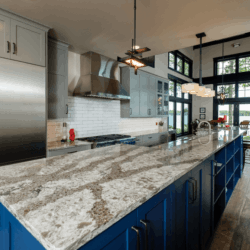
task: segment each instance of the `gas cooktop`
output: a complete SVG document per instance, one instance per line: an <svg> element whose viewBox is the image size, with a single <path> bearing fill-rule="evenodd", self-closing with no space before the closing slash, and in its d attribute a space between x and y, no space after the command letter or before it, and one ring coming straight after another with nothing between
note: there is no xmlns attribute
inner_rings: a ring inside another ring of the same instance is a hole
<svg viewBox="0 0 250 250"><path fill-rule="evenodd" d="M122 135L116 134L112 134L110 135L97 136L91 137L77 138L77 140L84 141L92 142L94 143L92 147L93 148L100 147L104 147L112 145L124 143L125 144L135 144L135 138L130 136L131 135Z"/></svg>
<svg viewBox="0 0 250 250"><path fill-rule="evenodd" d="M110 135L96 136L92 137L78 138L77 140L93 142L102 142L118 140L129 138L131 138L131 136L127 135L112 134Z"/></svg>

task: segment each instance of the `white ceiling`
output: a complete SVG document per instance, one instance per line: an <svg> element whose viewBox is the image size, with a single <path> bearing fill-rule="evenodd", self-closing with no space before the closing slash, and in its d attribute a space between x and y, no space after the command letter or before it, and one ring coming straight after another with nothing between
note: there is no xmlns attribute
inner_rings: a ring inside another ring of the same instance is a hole
<svg viewBox="0 0 250 250"><path fill-rule="evenodd" d="M123 57L125 52L131 47L131 40L133 36L133 0L0 0L0 7L11 11L44 24L53 28L52 35L56 38L64 41L72 45L70 50L82 53L91 50L113 58L119 56ZM195 34L204 32L208 35L202 42L207 42L237 35L245 33L250 31L250 1L241 0L137 0L137 44L142 47L147 46L153 51L143 54L146 56L161 54L176 49L180 49L198 44L199 40L195 36Z"/></svg>

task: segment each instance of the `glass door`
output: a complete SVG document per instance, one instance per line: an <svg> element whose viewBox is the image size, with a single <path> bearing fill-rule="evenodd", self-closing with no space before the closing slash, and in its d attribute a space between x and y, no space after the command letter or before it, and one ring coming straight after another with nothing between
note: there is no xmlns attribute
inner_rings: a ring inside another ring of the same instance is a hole
<svg viewBox="0 0 250 250"><path fill-rule="evenodd" d="M168 118L169 126L168 125L169 129L174 129L174 102L169 102L169 120Z"/></svg>
<svg viewBox="0 0 250 250"><path fill-rule="evenodd" d="M229 125L233 125L235 124L234 117L234 104L226 104L222 105L218 105L218 118L223 118L226 114L227 118L227 122Z"/></svg>
<svg viewBox="0 0 250 250"><path fill-rule="evenodd" d="M182 127L182 103L177 102L176 105L176 132L177 134L181 134L183 130Z"/></svg>
<svg viewBox="0 0 250 250"><path fill-rule="evenodd" d="M184 104L184 133L188 133L189 131L189 104Z"/></svg>

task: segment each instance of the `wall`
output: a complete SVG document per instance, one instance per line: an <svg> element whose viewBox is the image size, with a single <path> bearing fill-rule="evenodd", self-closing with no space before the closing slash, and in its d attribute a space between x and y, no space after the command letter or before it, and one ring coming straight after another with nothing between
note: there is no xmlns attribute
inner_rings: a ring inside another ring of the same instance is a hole
<svg viewBox="0 0 250 250"><path fill-rule="evenodd" d="M193 95L192 104L192 121L196 119L199 119L200 121L200 109L201 107L205 107L206 109L206 114L205 112L206 117L205 120L213 120L213 98L206 98ZM208 88L212 89L213 87L213 85L211 83L210 85L206 85L206 88Z"/></svg>
<svg viewBox="0 0 250 250"><path fill-rule="evenodd" d="M67 130L74 128L76 132L76 137L85 137L119 133L124 134L132 132L151 130L158 129L158 125L155 124L163 119L160 118L120 118L120 101L94 98L89 98L73 97L72 93L80 77L80 55L69 51L68 57L69 63L68 63L69 97L68 101L69 109L69 114L67 119L55 120L48 120L48 141L60 141L62 137L62 123L66 121L68 126ZM169 73L185 80L190 81L190 79L168 69L168 53L156 56L156 68L145 67L144 70L145 71L167 78ZM189 47L188 49L180 50L183 54L189 54L189 58L192 52L192 51ZM163 118L164 124L167 124L167 120Z"/></svg>

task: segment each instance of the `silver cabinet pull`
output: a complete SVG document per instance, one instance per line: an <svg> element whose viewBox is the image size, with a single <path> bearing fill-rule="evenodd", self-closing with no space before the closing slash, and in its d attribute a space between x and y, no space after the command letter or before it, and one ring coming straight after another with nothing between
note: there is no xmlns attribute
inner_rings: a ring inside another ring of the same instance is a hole
<svg viewBox="0 0 250 250"><path fill-rule="evenodd" d="M144 220L140 220L140 221L145 227L145 250L148 250L148 229L147 222Z"/></svg>
<svg viewBox="0 0 250 250"><path fill-rule="evenodd" d="M10 43L11 42L7 41L7 53L10 53Z"/></svg>
<svg viewBox="0 0 250 250"><path fill-rule="evenodd" d="M197 191L198 187L198 183L196 179L192 177L190 178L195 181L195 197L194 201L197 200L197 195L198 189Z"/></svg>
<svg viewBox="0 0 250 250"><path fill-rule="evenodd" d="M68 104L66 104L66 114L68 114Z"/></svg>
<svg viewBox="0 0 250 250"><path fill-rule="evenodd" d="M192 200L188 202L190 203L188 204L193 204L195 200L194 198L195 196L195 186L192 180L190 180L191 178L187 181L192 184L192 191L193 189Z"/></svg>
<svg viewBox="0 0 250 250"><path fill-rule="evenodd" d="M137 250L140 250L140 238L139 229L136 227L132 226L131 229L135 231L137 234Z"/></svg>
<svg viewBox="0 0 250 250"><path fill-rule="evenodd" d="M16 50L16 46L14 42L13 44L13 54L15 54Z"/></svg>

